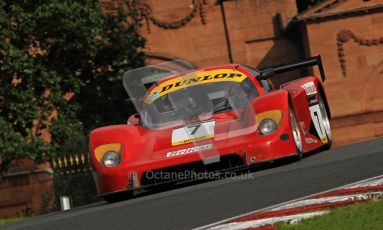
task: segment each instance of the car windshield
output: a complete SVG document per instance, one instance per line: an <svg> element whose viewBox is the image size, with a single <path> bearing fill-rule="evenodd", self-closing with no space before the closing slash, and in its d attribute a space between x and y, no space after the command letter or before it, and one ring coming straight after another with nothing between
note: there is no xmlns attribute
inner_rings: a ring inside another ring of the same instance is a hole
<svg viewBox="0 0 383 230"><path fill-rule="evenodd" d="M177 122L196 120L205 120L211 118L212 115L229 111L242 109L247 105L250 100L258 95L256 88L246 74L237 70L228 68L224 69L202 70L190 71L192 66L184 62L173 62L154 66L150 66L136 70L128 71L124 76L124 86L133 100L134 104L142 119L143 125L149 128L157 129L171 125Z"/></svg>

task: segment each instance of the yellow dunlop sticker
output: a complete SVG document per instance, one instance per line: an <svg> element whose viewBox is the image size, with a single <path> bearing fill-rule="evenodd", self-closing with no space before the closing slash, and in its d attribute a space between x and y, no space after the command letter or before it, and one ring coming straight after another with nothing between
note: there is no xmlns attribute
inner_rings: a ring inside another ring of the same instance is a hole
<svg viewBox="0 0 383 230"><path fill-rule="evenodd" d="M172 92L185 88L192 86L209 83L216 82L228 81L241 82L246 79L246 75L238 71L231 69L220 69L216 70L206 71L201 71L195 72L171 79L163 82L150 90L145 98L145 102L150 105L154 101L160 97Z"/></svg>

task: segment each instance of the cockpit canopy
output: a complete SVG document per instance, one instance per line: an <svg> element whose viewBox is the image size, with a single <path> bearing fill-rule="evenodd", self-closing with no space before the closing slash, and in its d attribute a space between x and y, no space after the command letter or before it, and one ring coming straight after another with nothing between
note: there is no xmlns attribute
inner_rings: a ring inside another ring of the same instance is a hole
<svg viewBox="0 0 383 230"><path fill-rule="evenodd" d="M142 119L143 125L149 128L157 129L181 122L186 122L198 119L202 120L209 119L212 115L229 111L242 109L255 97L259 94L253 83L245 73L235 68L234 65L231 67L193 70L189 63L182 61L174 61L168 63L131 70L124 74L124 86L131 98L134 98L133 102Z"/></svg>

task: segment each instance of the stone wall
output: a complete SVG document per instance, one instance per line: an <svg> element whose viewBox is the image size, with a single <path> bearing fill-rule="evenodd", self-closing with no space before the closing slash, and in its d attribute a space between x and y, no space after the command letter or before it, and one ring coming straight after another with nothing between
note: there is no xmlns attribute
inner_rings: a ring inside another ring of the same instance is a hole
<svg viewBox="0 0 383 230"><path fill-rule="evenodd" d="M283 34L290 19L296 15L297 10L295 1L287 1L254 0L252 1L229 1L224 3L229 31L234 62L241 63L256 67L264 67L268 65L281 63L298 58L296 45L292 42Z"/></svg>
<svg viewBox="0 0 383 230"><path fill-rule="evenodd" d="M307 24L307 35L309 46L309 52L313 55L321 54L327 77L325 84L327 94L333 117L334 138L337 145L341 145L363 140L374 138L383 135L383 30L383 11L369 14L343 17L340 19L334 19L321 21L317 21ZM348 3L347 7L351 7L351 3Z"/></svg>
<svg viewBox="0 0 383 230"><path fill-rule="evenodd" d="M142 26L141 33L147 40L146 50L149 55L149 61L153 63L169 59L182 59L187 60L198 67L228 63L229 57L224 27L224 22L220 5L217 5L215 0L150 0L144 1L134 0L124 6L138 10ZM286 60L292 60L295 56L289 54L297 52L294 44L282 36L282 32L290 19L297 14L296 4L294 0L239 0L235 1L224 1L223 4L230 43L233 62L245 64L252 66L265 65L264 60L279 62ZM116 5L118 1L103 0L103 8L113 9L112 3Z"/></svg>
<svg viewBox="0 0 383 230"><path fill-rule="evenodd" d="M0 183L0 219L5 218L36 215L47 212L51 209L53 200L53 174L52 170L42 165L36 167L31 160L18 160L20 161L15 161L12 169L7 176L2 179Z"/></svg>

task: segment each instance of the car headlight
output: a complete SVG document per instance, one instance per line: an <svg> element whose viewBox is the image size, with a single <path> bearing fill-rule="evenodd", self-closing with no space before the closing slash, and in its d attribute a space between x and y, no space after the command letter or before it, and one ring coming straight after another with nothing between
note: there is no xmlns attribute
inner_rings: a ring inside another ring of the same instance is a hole
<svg viewBox="0 0 383 230"><path fill-rule="evenodd" d="M273 132L277 129L277 124L271 119L264 119L260 124L259 129L261 133L261 134L265 135L269 134Z"/></svg>
<svg viewBox="0 0 383 230"><path fill-rule="evenodd" d="M112 167L117 166L120 162L120 154L116 152L113 151L109 151L105 153L103 157L103 164L107 167Z"/></svg>
<svg viewBox="0 0 383 230"><path fill-rule="evenodd" d="M94 158L101 164L107 167L113 167L119 164L121 160L121 156L122 144L120 143L107 143L109 144L105 144L97 146L94 150Z"/></svg>

